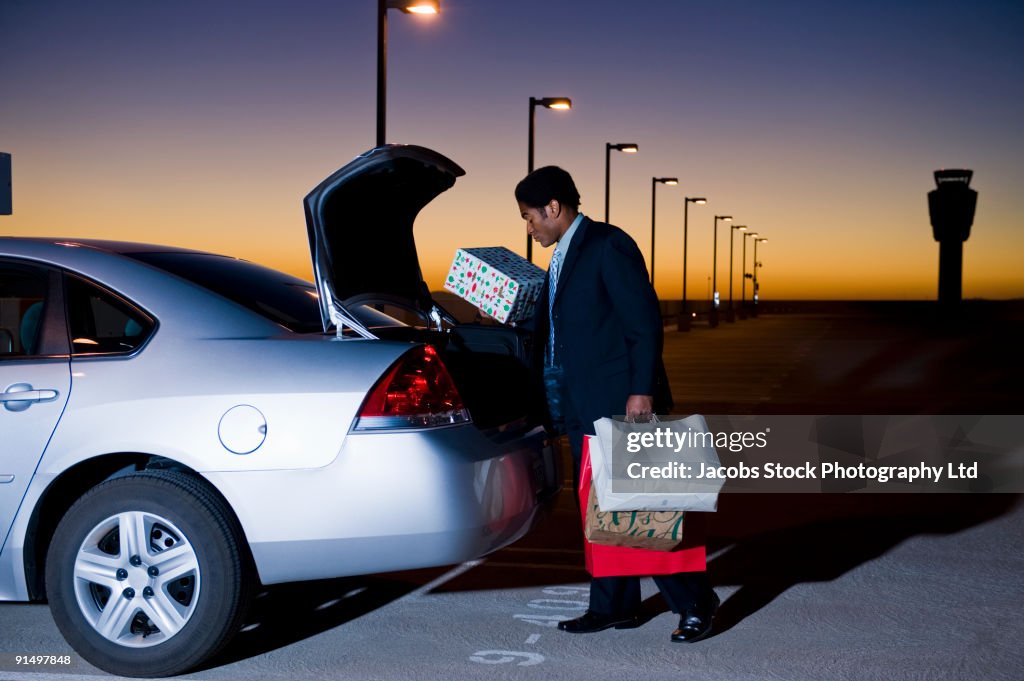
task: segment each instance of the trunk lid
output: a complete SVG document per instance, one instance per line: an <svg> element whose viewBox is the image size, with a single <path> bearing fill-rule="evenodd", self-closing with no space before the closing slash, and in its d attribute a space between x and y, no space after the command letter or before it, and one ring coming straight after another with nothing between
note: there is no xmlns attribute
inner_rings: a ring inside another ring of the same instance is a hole
<svg viewBox="0 0 1024 681"><path fill-rule="evenodd" d="M344 329L352 329L365 338L429 343L438 349L478 427L485 429L501 427L520 421L531 426L541 421L529 370L532 354L532 334L525 329L478 323L460 323L433 300L422 275L413 233L414 221L424 206L447 189L464 173L462 168L441 154L419 146L386 145L363 154L328 177L305 197L304 203L310 246L324 329L334 325L342 338ZM415 321L389 325L387 314L410 313Z"/></svg>
<svg viewBox="0 0 1024 681"><path fill-rule="evenodd" d="M385 145L362 154L324 180L305 197L304 205L313 266L325 332L333 323L340 331L343 325L360 327L359 323L345 311L345 301L364 294L382 295L407 301L427 312L436 309L420 269L413 231L414 221L421 209L437 196L453 186L456 178L465 174L464 170L445 156L426 148L412 145Z"/></svg>

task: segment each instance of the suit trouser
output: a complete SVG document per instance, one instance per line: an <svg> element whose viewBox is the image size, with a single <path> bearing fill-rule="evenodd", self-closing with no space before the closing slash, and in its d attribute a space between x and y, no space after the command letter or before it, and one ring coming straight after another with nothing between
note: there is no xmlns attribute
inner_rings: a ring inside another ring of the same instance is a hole
<svg viewBox="0 0 1024 681"><path fill-rule="evenodd" d="M626 616L634 614L639 610L641 603L640 577L596 577L591 579L589 605L589 610L603 614L617 616ZM705 571L680 573L652 577L671 611L680 615L687 608L703 604L711 598L711 586ZM573 463L573 477L574 499L578 499L583 437L583 424L573 416L571 408L567 410L565 425L568 432ZM565 397L564 401L568 407L571 400Z"/></svg>
<svg viewBox="0 0 1024 681"><path fill-rule="evenodd" d="M640 577L603 577L591 579L589 609L598 613L615 616L628 616L637 612L641 607ZM705 605L710 598L711 587L706 572L688 572L661 576L653 576L654 581L671 611L680 615L689 608L699 605Z"/></svg>

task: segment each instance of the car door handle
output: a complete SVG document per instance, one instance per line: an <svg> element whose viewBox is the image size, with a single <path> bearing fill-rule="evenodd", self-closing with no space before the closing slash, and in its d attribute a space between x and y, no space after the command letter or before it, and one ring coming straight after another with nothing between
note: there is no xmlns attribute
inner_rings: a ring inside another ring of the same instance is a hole
<svg viewBox="0 0 1024 681"><path fill-rule="evenodd" d="M56 390L48 389L42 390L29 390L0 393L0 403L15 402L44 402L56 400L58 393Z"/></svg>

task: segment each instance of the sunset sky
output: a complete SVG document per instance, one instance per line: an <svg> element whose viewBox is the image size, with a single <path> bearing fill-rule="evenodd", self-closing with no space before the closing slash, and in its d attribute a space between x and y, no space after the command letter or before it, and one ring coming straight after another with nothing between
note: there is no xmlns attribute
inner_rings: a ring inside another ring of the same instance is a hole
<svg viewBox="0 0 1024 681"><path fill-rule="evenodd" d="M964 250L964 297L1024 298L1024 2L1006 2L683 0L442 0L442 15L427 19L392 11L390 16L388 141L432 147L464 166L468 174L422 213L415 229L425 278L437 290L457 247L503 245L525 254L524 227L511 192L526 170L528 97L571 96L572 112L537 110L536 162L566 167L576 178L586 214L603 219L605 142L637 142L639 154L612 156L611 221L627 230L650 257L651 176L678 176L680 187L658 187L656 288L663 299L681 296L683 196L707 196L708 206L690 206L689 297L706 298L712 262L712 216L728 214L771 240L759 248L764 299L927 299L936 293L938 248L931 235L926 198L935 168L971 167L979 199L972 235ZM0 234L113 238L187 246L235 255L307 277L311 276L301 199L323 178L375 143L376 0L203 2L0 0L0 150L13 154L14 215L0 217ZM728 298L729 230L720 222L718 288ZM735 298L739 298L741 239L736 238ZM544 267L551 252L540 250L534 258Z"/></svg>

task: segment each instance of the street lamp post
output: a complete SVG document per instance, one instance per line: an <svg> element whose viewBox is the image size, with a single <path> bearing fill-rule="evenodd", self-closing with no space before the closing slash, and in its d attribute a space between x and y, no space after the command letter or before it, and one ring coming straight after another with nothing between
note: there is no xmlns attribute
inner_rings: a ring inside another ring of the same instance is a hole
<svg viewBox="0 0 1024 681"><path fill-rule="evenodd" d="M737 230L744 232L748 229L746 225L732 225L730 231L730 257L729 280L729 305L727 313L727 321L731 323L735 322L735 315L733 307L733 266L734 258L733 254L734 234Z"/></svg>
<svg viewBox="0 0 1024 681"><path fill-rule="evenodd" d="M713 253L713 266L712 285L713 297L711 307L709 311L709 325L713 328L718 326L719 293L717 289L717 223L719 220L729 222L733 220L732 216L722 216L714 215L714 222Z"/></svg>
<svg viewBox="0 0 1024 681"><path fill-rule="evenodd" d="M752 316L757 317L757 306L759 298L759 289L757 272L761 265L757 258L757 246L759 242L767 242L767 238L755 238L754 243L753 281L753 288L752 297L753 301Z"/></svg>
<svg viewBox="0 0 1024 681"><path fill-rule="evenodd" d="M606 143L605 174L605 211L604 222L609 223L610 187L610 153L612 149L627 153L638 153L638 145L634 143Z"/></svg>
<svg viewBox="0 0 1024 681"><path fill-rule="evenodd" d="M387 9L398 9L404 13L421 14L438 14L440 10L440 0L378 0L377 62L377 110L376 133L376 146L383 146L386 142L386 91L387 69Z"/></svg>
<svg viewBox="0 0 1024 681"><path fill-rule="evenodd" d="M746 241L748 237L757 237L759 233L753 232L744 232L743 237L742 266L741 289L741 299L740 314L741 318L745 318L746 314L745 293L745 282L747 277L749 276L746 271L746 262L745 258L746 246Z"/></svg>
<svg viewBox="0 0 1024 681"><path fill-rule="evenodd" d="M654 261L655 255L655 211L656 187L658 183L673 186L678 184L678 178L662 177L660 178L652 177L652 218L651 241L651 251L650 272L652 288L654 285L655 263Z"/></svg>
<svg viewBox="0 0 1024 681"><path fill-rule="evenodd" d="M529 102L528 147L528 165L527 174L533 172L534 168L534 138L535 116L535 108L539 105L549 109L562 110L567 110L571 109L572 105L571 99L564 97L544 97L540 98L530 97ZM532 240L528 233L526 236L526 256L528 261L532 262Z"/></svg>
<svg viewBox="0 0 1024 681"><path fill-rule="evenodd" d="M681 332L689 332L691 320L688 311L687 296L687 254L688 232L688 206L691 202L702 206L706 204L706 198L696 198L684 197L684 231L683 254L683 275L682 298L680 314L678 319L677 330Z"/></svg>

